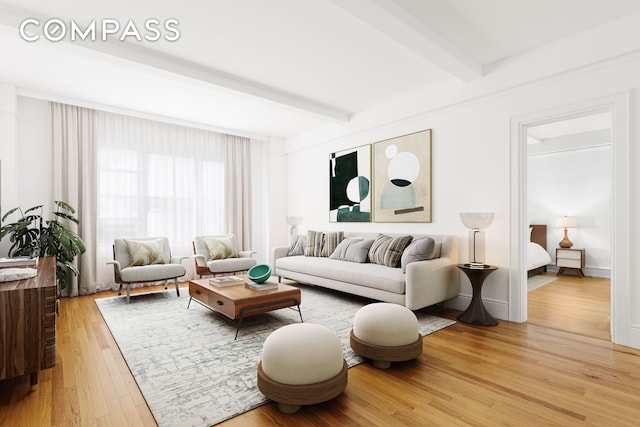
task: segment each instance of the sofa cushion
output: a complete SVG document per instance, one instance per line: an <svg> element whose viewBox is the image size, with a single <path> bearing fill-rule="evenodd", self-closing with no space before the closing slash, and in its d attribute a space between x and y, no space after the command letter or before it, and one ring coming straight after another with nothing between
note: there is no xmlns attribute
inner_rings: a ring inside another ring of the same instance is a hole
<svg viewBox="0 0 640 427"><path fill-rule="evenodd" d="M374 239L354 239L348 238L341 241L329 258L341 260L358 263L363 263L367 262L369 249L374 241Z"/></svg>
<svg viewBox="0 0 640 427"><path fill-rule="evenodd" d="M125 240L126 245L130 256L131 261L130 266L140 266L160 264L165 264L166 262L164 255L164 239L155 239L153 240Z"/></svg>
<svg viewBox="0 0 640 427"><path fill-rule="evenodd" d="M401 258L401 263L402 271L405 272L408 264L413 262L433 259L435 255L435 241L429 237L425 237L412 241L403 252Z"/></svg>
<svg viewBox="0 0 640 427"><path fill-rule="evenodd" d="M405 294L405 276L399 268L392 268L382 265L367 263L354 263L323 257L290 256L276 259L276 269L304 274L345 283L353 284L400 294Z"/></svg>
<svg viewBox="0 0 640 427"><path fill-rule="evenodd" d="M338 245L344 238L344 232L339 231L337 232L327 232L323 233L323 238L321 256L325 257L329 257L334 251Z"/></svg>
<svg viewBox="0 0 640 427"><path fill-rule="evenodd" d="M150 282L175 278L186 274L186 268L181 264L167 264L157 265L148 265L123 268L120 273L122 281L127 282Z"/></svg>
<svg viewBox="0 0 640 427"><path fill-rule="evenodd" d="M327 257L331 255L344 236L344 232L341 231L337 232L321 232L309 230L307 233L307 244L304 253L305 256L320 257Z"/></svg>
<svg viewBox="0 0 640 427"><path fill-rule="evenodd" d="M307 245L307 237L303 235L298 235L293 239L288 251L287 255L290 256L300 255L304 255L305 249Z"/></svg>
<svg viewBox="0 0 640 427"><path fill-rule="evenodd" d="M229 258L237 258L237 252L233 236L226 237L205 237L204 240L209 252L209 260L217 260Z"/></svg>
<svg viewBox="0 0 640 427"><path fill-rule="evenodd" d="M407 236L391 237L380 233L373 243L369 251L369 259L371 263L383 265L395 268L400 266L401 257L404 250L410 243L412 240L412 236L408 235Z"/></svg>
<svg viewBox="0 0 640 427"><path fill-rule="evenodd" d="M307 235L307 244L304 253L305 256L317 257L321 256L322 248L323 233L315 231L308 230Z"/></svg>

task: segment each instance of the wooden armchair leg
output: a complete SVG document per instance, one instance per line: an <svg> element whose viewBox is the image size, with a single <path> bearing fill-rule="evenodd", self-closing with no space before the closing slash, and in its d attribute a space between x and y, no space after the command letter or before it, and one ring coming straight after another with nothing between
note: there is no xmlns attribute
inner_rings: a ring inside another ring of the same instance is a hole
<svg viewBox="0 0 640 427"><path fill-rule="evenodd" d="M120 296L122 292L122 288L123 286L121 282L119 285L118 296Z"/></svg>
<svg viewBox="0 0 640 427"><path fill-rule="evenodd" d="M168 288L168 280L164 280L164 289L167 290Z"/></svg>
<svg viewBox="0 0 640 427"><path fill-rule="evenodd" d="M127 287L126 292L127 303L130 303L130 285L131 284L127 283Z"/></svg>
<svg viewBox="0 0 640 427"><path fill-rule="evenodd" d="M178 297L180 296L179 287L178 281L177 278L174 278L176 291Z"/></svg>

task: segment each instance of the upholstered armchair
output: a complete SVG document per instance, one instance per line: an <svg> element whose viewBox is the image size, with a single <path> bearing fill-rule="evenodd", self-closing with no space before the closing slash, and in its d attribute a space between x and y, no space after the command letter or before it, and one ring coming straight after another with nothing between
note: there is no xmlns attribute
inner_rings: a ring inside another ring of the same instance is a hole
<svg viewBox="0 0 640 427"><path fill-rule="evenodd" d="M204 275L212 275L243 272L248 270L256 264L256 260L252 257L255 251L237 251L235 236L231 234L225 234L222 235L196 236L193 242L194 256L196 271L200 278Z"/></svg>
<svg viewBox="0 0 640 427"><path fill-rule="evenodd" d="M181 261L189 257L172 257L167 237L138 237L136 238L119 238L115 239L113 247L114 260L107 263L114 266L115 282L120 284L118 295L121 295L123 285L127 285L127 303L130 303L130 284L137 283L164 281L166 290L168 280L174 279L177 296L179 296L179 287L177 278L186 274L186 270Z"/></svg>

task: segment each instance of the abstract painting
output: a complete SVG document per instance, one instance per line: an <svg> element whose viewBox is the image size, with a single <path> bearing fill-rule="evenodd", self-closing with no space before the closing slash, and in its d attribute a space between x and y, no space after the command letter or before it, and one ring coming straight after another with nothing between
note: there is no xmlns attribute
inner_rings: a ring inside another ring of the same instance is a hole
<svg viewBox="0 0 640 427"><path fill-rule="evenodd" d="M373 210L375 222L431 222L431 129L414 133L378 142L373 145Z"/></svg>
<svg viewBox="0 0 640 427"><path fill-rule="evenodd" d="M339 152L331 153L329 166L330 186L330 222L371 222L371 145L367 145Z"/></svg>

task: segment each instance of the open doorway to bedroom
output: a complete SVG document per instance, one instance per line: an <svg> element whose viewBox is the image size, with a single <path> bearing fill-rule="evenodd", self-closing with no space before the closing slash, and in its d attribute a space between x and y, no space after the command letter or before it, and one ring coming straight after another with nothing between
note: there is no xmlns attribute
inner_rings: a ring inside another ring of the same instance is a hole
<svg viewBox="0 0 640 427"><path fill-rule="evenodd" d="M611 242L613 171L612 148L612 115L610 111L599 111L547 121L527 127L527 219L530 225L530 241L527 252L528 266L527 292L528 322L530 323L603 339L610 341L611 303Z"/></svg>

